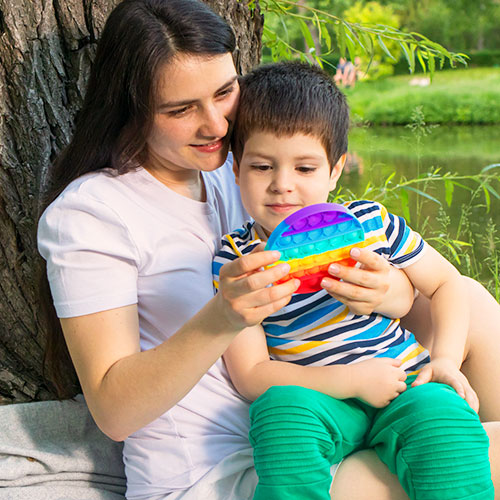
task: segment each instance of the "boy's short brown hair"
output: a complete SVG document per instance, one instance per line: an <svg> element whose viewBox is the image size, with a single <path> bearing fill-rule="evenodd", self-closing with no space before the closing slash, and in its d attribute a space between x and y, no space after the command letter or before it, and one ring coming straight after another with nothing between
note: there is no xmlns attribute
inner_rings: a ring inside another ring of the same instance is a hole
<svg viewBox="0 0 500 500"><path fill-rule="evenodd" d="M270 132L279 136L289 136L300 133L316 137L323 143L331 168L335 165L342 155L347 152L347 138L349 126L349 111L345 96L336 86L329 75L318 67L298 62L283 62L260 66L240 79L240 99L232 137L232 149L235 159L239 164L247 138L253 132Z"/></svg>

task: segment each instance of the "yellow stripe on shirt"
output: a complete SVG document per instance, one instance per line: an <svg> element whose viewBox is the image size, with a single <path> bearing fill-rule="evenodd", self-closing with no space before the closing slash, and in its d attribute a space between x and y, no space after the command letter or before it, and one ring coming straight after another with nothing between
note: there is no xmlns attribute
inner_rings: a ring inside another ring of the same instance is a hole
<svg viewBox="0 0 500 500"><path fill-rule="evenodd" d="M275 347L269 347L268 349L271 354L281 355L292 354L297 354L314 348L329 343L329 341L310 341L300 345L286 349L282 349Z"/></svg>

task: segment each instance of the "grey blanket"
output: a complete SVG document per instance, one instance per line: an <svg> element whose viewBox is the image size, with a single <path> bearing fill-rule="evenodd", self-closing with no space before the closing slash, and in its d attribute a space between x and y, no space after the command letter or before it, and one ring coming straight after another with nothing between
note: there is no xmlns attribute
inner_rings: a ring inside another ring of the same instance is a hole
<svg viewBox="0 0 500 500"><path fill-rule="evenodd" d="M0 500L124 500L125 481L122 457L122 444L114 442L105 436L96 426L82 397L72 401L58 402L54 401L0 406Z"/></svg>

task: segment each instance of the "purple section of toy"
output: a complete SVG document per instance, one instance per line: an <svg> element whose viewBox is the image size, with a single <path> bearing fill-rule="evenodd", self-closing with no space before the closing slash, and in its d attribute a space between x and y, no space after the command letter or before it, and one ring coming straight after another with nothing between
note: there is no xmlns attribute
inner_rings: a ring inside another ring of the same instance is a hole
<svg viewBox="0 0 500 500"><path fill-rule="evenodd" d="M313 229L317 229L344 221L350 218L348 210L343 205L330 203L324 203L306 207L296 212L285 219L281 224L290 226L282 233L283 236L295 234Z"/></svg>
<svg viewBox="0 0 500 500"><path fill-rule="evenodd" d="M323 212L317 213L308 217L305 217L297 221L286 231L282 233L282 236L288 236L326 227L350 220L350 217L340 213L329 211L331 212Z"/></svg>

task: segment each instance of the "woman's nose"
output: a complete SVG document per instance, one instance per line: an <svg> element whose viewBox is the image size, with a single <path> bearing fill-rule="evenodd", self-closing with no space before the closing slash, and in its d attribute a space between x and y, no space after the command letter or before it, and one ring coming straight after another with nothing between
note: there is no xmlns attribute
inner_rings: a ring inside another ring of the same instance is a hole
<svg viewBox="0 0 500 500"><path fill-rule="evenodd" d="M225 110L222 106L218 106L216 103L206 108L203 114L203 121L200 128L200 133L206 138L223 138L227 133L229 124L224 112Z"/></svg>

